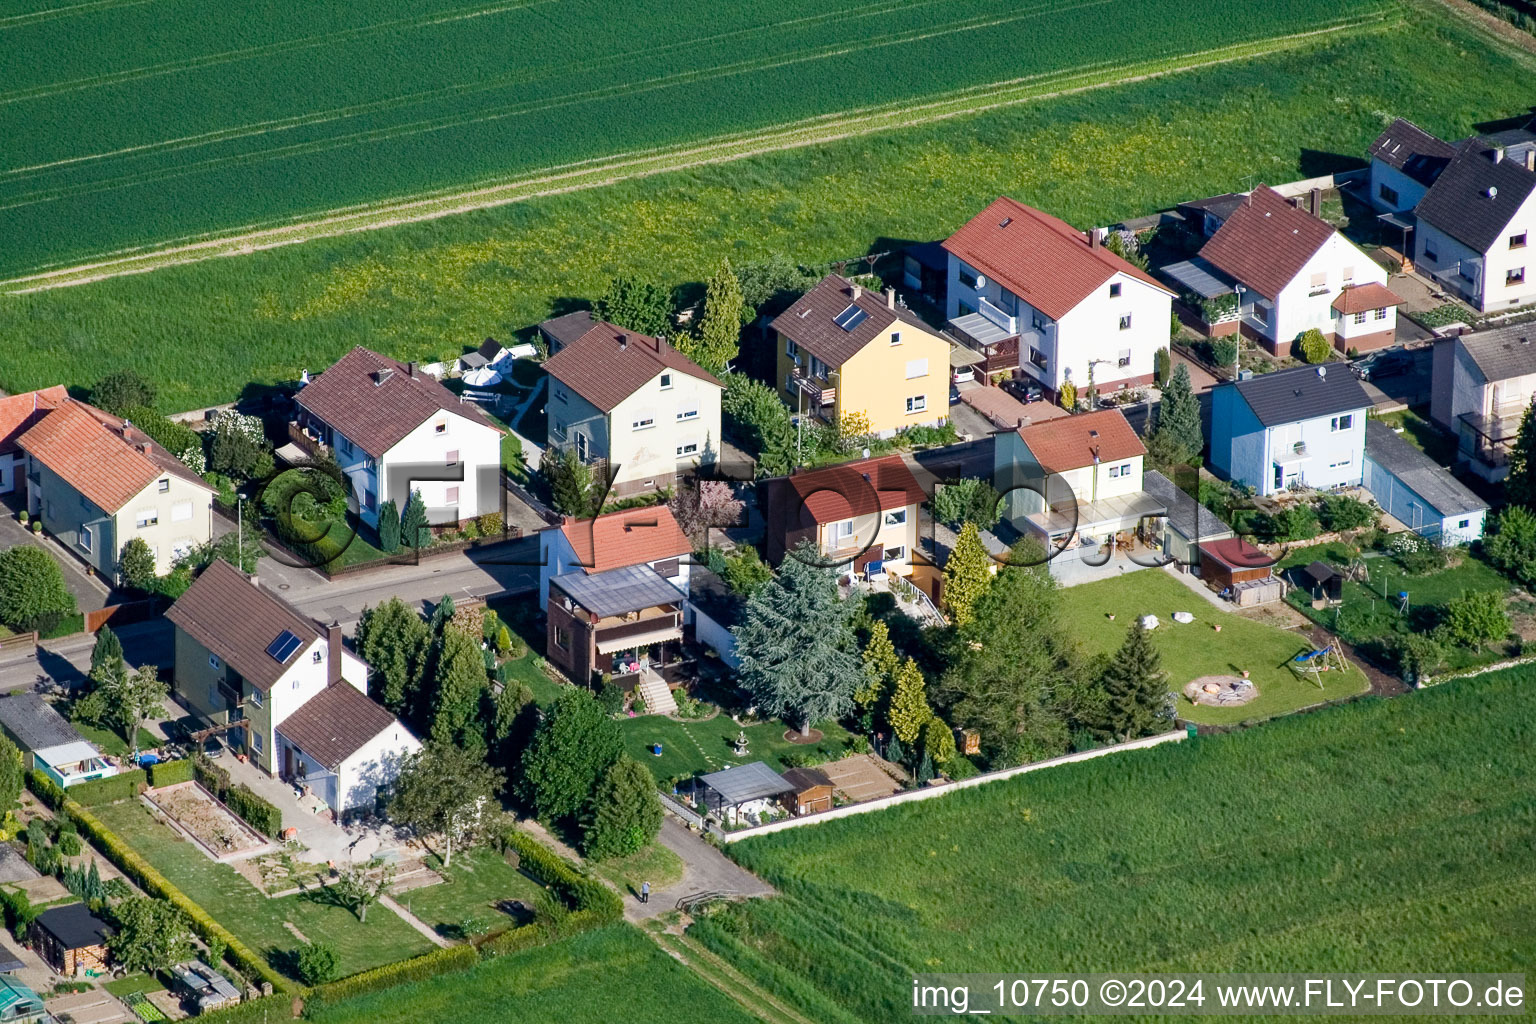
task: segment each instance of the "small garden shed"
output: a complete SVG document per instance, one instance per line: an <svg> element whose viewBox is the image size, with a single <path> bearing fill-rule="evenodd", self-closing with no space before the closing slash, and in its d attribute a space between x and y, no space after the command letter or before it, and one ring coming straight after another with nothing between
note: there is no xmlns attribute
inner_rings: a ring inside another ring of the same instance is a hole
<svg viewBox="0 0 1536 1024"><path fill-rule="evenodd" d="M106 943L113 929L93 914L84 903L75 903L46 910L33 921L31 932L33 946L45 962L62 975L73 976L80 972L103 973L107 970L108 953Z"/></svg>
<svg viewBox="0 0 1536 1024"><path fill-rule="evenodd" d="M760 814L785 795L795 792L796 787L760 760L699 776L696 794L700 809L722 821L739 823L743 816Z"/></svg>
<svg viewBox="0 0 1536 1024"><path fill-rule="evenodd" d="M782 774L783 781L795 787L793 792L786 794L782 802L794 815L801 815L829 810L833 807L833 783L829 777L816 769L805 767L792 767Z"/></svg>
<svg viewBox="0 0 1536 1024"><path fill-rule="evenodd" d="M1301 569L1297 570L1300 582L1304 584L1315 600L1341 601L1344 576L1333 567L1321 561L1315 561Z"/></svg>
<svg viewBox="0 0 1536 1024"><path fill-rule="evenodd" d="M1283 597L1283 583L1273 576L1273 558L1243 538L1234 537L1199 544L1201 576L1210 588L1228 597L1239 606L1246 607L1277 601Z"/></svg>

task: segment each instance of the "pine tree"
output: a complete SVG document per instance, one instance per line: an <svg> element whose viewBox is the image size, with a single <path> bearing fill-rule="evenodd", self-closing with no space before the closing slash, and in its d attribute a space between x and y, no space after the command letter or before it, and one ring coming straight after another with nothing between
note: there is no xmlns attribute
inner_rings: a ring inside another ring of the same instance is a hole
<svg viewBox="0 0 1536 1024"><path fill-rule="evenodd" d="M899 740L896 736L892 735L886 745L884 756L885 760L895 764L899 764L903 762L905 758L905 753Z"/></svg>
<svg viewBox="0 0 1536 1024"><path fill-rule="evenodd" d="M433 680L429 735L433 743L454 745L473 755L484 755L484 734L479 722L481 695L487 684L484 658L477 642L460 631L448 629L444 633Z"/></svg>
<svg viewBox="0 0 1536 1024"><path fill-rule="evenodd" d="M909 657L902 664L896 675L889 716L894 733L905 744L913 746L922 734L923 728L933 716L926 699L925 684L921 671L914 660Z"/></svg>
<svg viewBox="0 0 1536 1024"><path fill-rule="evenodd" d="M400 549L401 535L401 515L394 500L386 500L379 506L378 521L378 530L380 541L380 549L387 554L394 554Z"/></svg>
<svg viewBox="0 0 1536 1024"><path fill-rule="evenodd" d="M540 471L550 487L552 506L560 513L578 518L586 518L595 514L594 477L591 467L582 462L573 448L551 449L542 458Z"/></svg>
<svg viewBox="0 0 1536 1024"><path fill-rule="evenodd" d="M955 757L957 750L953 731L947 723L936 715L928 720L923 731L923 748L925 755L931 757L933 762L941 767L949 762Z"/></svg>
<svg viewBox="0 0 1536 1024"><path fill-rule="evenodd" d="M920 761L915 777L915 788L921 788L934 778L933 762L929 754L925 751Z"/></svg>
<svg viewBox="0 0 1536 1024"><path fill-rule="evenodd" d="M865 679L853 696L855 704L862 709L870 709L878 706L888 693L901 663L889 636L889 629L884 621L875 620L870 627L870 636L864 647L862 659L865 671Z"/></svg>
<svg viewBox="0 0 1536 1024"><path fill-rule="evenodd" d="M677 347L702 368L713 374L723 374L739 353L741 339L743 299L740 283L728 260L723 260L719 271L708 281L703 315L697 337L679 337Z"/></svg>
<svg viewBox="0 0 1536 1024"><path fill-rule="evenodd" d="M1163 390L1158 412L1156 433L1186 454L1182 461L1196 463L1205 447L1198 402L1194 395L1187 365L1181 363L1176 366Z"/></svg>
<svg viewBox="0 0 1536 1024"><path fill-rule="evenodd" d="M1527 407L1521 421L1516 440L1509 453L1509 474L1506 480L1506 496L1513 503L1524 505L1536 505L1536 402Z"/></svg>
<svg viewBox="0 0 1536 1024"><path fill-rule="evenodd" d="M624 753L600 777L593 793L584 832L583 851L587 857L596 860L627 856L639 852L655 839L661 828L663 812L657 793L655 780L648 769Z"/></svg>
<svg viewBox="0 0 1536 1024"><path fill-rule="evenodd" d="M104 667L115 668L124 660L123 649L120 641L108 625L104 625L98 633L92 650L89 674L92 678L96 678L98 674Z"/></svg>
<svg viewBox="0 0 1536 1024"><path fill-rule="evenodd" d="M774 580L759 590L748 602L744 623L732 629L737 642L741 681L757 705L771 714L791 721L805 733L817 721L843 717L853 708L853 693L865 679L846 607L838 597L834 575L794 557L785 558Z"/></svg>
<svg viewBox="0 0 1536 1024"><path fill-rule="evenodd" d="M955 625L963 627L970 621L975 603L991 584L992 578L991 571L994 561L980 539L979 529L974 523L966 522L962 527L955 545L944 567L944 580L943 597Z"/></svg>
<svg viewBox="0 0 1536 1024"><path fill-rule="evenodd" d="M1160 656L1138 617L1129 629L1126 640L1105 669L1101 684L1108 699L1102 731L1124 742L1157 732L1171 720L1171 706L1167 675L1161 669Z"/></svg>
<svg viewBox="0 0 1536 1024"><path fill-rule="evenodd" d="M404 716L417 698L430 635L428 627L419 614L397 597L391 597L375 608L365 608L356 631L357 651L371 669L369 687L371 695L397 716Z"/></svg>
<svg viewBox="0 0 1536 1024"><path fill-rule="evenodd" d="M412 490L401 519L401 540L405 545L419 549L427 546L430 542L430 535L423 497L419 490Z"/></svg>

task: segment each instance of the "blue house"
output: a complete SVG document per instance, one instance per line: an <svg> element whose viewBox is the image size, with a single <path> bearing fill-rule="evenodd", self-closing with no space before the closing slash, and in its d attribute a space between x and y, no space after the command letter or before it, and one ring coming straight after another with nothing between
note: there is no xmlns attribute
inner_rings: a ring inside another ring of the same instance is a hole
<svg viewBox="0 0 1536 1024"><path fill-rule="evenodd" d="M1323 489L1363 484L1366 410L1372 403L1355 377L1343 365L1302 366L1221 385L1212 391L1211 463L1220 474L1267 497L1295 486Z"/></svg>
<svg viewBox="0 0 1536 1024"><path fill-rule="evenodd" d="M1421 451L1380 421L1368 422L1364 482L1383 510L1422 536L1443 546L1469 543L1482 537L1488 504Z"/></svg>

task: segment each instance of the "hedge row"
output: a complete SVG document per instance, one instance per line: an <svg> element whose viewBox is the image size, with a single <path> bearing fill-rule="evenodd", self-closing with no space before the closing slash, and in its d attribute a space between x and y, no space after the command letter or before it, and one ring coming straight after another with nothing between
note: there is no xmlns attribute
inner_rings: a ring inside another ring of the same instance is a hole
<svg viewBox="0 0 1536 1024"><path fill-rule="evenodd" d="M229 789L223 799L228 808L252 827L271 838L278 838L283 828L281 813L279 809L242 784Z"/></svg>
<svg viewBox="0 0 1536 1024"><path fill-rule="evenodd" d="M293 1019L293 995L277 993L273 995L246 1001L233 1006L207 1012L197 1017L199 1024L262 1024Z"/></svg>
<svg viewBox="0 0 1536 1024"><path fill-rule="evenodd" d="M35 770L28 775L28 785L41 800L69 817L109 860L142 889L175 905L189 917L193 928L205 941L216 938L226 944L227 958L243 972L273 985L276 990L291 993L296 990L292 983L273 969L267 962L216 921L200 906L183 893L103 823L81 805L68 797L41 772Z"/></svg>
<svg viewBox="0 0 1536 1024"><path fill-rule="evenodd" d="M230 776L226 770L214 764L205 757L198 755L191 759L193 772L195 780L218 799L223 800L230 787Z"/></svg>
<svg viewBox="0 0 1536 1024"><path fill-rule="evenodd" d="M437 949L409 959L388 964L315 987L310 993L311 1000L320 1003L329 1003L413 982L421 981L443 974L466 970L479 962L479 951L473 945L456 945Z"/></svg>
<svg viewBox="0 0 1536 1024"><path fill-rule="evenodd" d="M158 788L192 781L194 777L193 763L189 758L170 761L161 761L149 766L149 782L151 787Z"/></svg>
<svg viewBox="0 0 1536 1024"><path fill-rule="evenodd" d="M574 911L591 911L608 921L618 920L623 915L623 904L620 896L600 881L581 874L576 867L529 835L516 829L508 829L502 836L503 848L509 847L518 853L522 869L550 888Z"/></svg>
<svg viewBox="0 0 1536 1024"><path fill-rule="evenodd" d="M133 769L113 776L84 782L71 787L69 797L83 806L98 806L136 797L149 783L144 769Z"/></svg>

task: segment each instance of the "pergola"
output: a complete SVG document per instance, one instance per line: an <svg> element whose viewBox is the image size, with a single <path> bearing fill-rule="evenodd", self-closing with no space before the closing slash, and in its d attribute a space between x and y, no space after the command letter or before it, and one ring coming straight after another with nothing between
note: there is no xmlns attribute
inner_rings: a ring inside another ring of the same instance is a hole
<svg viewBox="0 0 1536 1024"><path fill-rule="evenodd" d="M696 783L696 795L702 809L707 813L714 813L724 821L728 810L733 821L743 806L760 801L771 801L785 794L794 792L796 787L762 762L757 761L700 776Z"/></svg>

